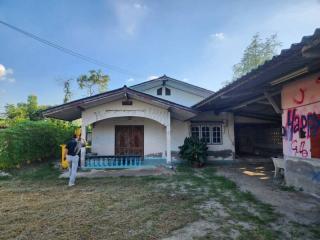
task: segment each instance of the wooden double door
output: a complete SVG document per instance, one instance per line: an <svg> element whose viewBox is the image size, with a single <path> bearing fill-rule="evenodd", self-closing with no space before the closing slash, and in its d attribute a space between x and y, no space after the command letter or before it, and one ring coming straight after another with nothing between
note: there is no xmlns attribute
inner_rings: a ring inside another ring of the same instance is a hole
<svg viewBox="0 0 320 240"><path fill-rule="evenodd" d="M314 125L311 129L312 133L311 134L311 157L314 158L320 158L320 114L314 116L314 121L313 125Z"/></svg>
<svg viewBox="0 0 320 240"><path fill-rule="evenodd" d="M115 128L115 155L136 155L143 156L144 154L144 126L142 125L116 125Z"/></svg>

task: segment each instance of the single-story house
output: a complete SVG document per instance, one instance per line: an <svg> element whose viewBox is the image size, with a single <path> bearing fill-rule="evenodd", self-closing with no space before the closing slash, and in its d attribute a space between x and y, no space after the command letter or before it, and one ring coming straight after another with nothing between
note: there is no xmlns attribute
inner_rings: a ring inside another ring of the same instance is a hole
<svg viewBox="0 0 320 240"><path fill-rule="evenodd" d="M82 118L82 137L86 138L88 126L92 127L91 140L91 153L100 156L142 156L146 159L159 158L165 159L168 163L178 158L179 147L183 144L185 138L192 135L204 139L208 144L210 158L229 160L234 160L234 138L233 127L234 121L232 113L223 113L216 114L212 111L204 112L196 110L192 106L212 95L212 91L181 81L165 76L129 87L125 86L121 88L88 97L50 108L44 112L44 116L59 119L70 121ZM82 159L82 166L86 166L86 159Z"/></svg>

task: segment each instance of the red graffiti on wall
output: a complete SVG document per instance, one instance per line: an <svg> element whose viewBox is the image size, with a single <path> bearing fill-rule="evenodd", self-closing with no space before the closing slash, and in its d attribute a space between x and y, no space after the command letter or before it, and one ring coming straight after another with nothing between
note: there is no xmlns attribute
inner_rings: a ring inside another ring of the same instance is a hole
<svg viewBox="0 0 320 240"><path fill-rule="evenodd" d="M300 95L300 99L293 98L293 101L297 104L302 104L304 102L305 94L306 89L304 89L300 88L299 90L300 94L298 95Z"/></svg>
<svg viewBox="0 0 320 240"><path fill-rule="evenodd" d="M286 125L282 127L283 136L288 140L291 141L293 140L293 136L294 134L299 132L299 138L304 139L304 138L308 139L312 136L315 136L320 128L320 118L317 113L313 112L314 113L310 112L306 114L299 114L298 115L296 107L292 109L288 109L287 112L287 120Z"/></svg>
<svg viewBox="0 0 320 240"><path fill-rule="evenodd" d="M308 157L308 152L305 148L305 141L301 141L300 146L299 145L297 141L298 140L293 140L291 143L291 148L295 153L296 156L298 153L302 154L300 155L305 158Z"/></svg>

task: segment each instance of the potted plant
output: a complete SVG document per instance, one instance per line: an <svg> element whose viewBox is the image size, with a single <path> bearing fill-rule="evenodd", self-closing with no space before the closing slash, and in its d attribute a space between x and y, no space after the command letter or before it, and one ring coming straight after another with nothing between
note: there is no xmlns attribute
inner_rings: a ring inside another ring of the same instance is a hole
<svg viewBox="0 0 320 240"><path fill-rule="evenodd" d="M179 154L179 155L182 159L186 160L194 167L202 167L205 163L206 162L208 153L207 152L208 148L206 143L202 140L197 139L199 138L193 137L189 137L185 138L184 143L184 144L178 148L180 149Z"/></svg>

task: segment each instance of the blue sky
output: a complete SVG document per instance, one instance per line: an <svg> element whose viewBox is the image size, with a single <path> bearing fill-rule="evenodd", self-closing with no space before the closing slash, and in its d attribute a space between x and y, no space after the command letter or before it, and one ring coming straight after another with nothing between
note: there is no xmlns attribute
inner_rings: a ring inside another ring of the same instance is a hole
<svg viewBox="0 0 320 240"><path fill-rule="evenodd" d="M232 79L232 66L239 61L253 34L259 31L264 38L276 32L283 45L282 48L288 48L291 43L299 42L303 36L312 34L316 28L320 26L320 0L314 0L273 0L263 1L231 0L227 1L161 0L156 1L130 0L107 1L57 0L36 1L0 0L0 19L49 40L109 64L123 68L136 75L127 75L107 68L101 69L111 77L109 89L119 88L125 84L130 85L145 81L154 76L167 75L212 90L217 90L223 86L223 82ZM69 78L74 78L92 69L101 68L53 49L0 25L0 112L6 103L24 102L29 94L37 95L41 104L53 105L63 103L62 81ZM85 92L81 91L74 85L74 99L84 96Z"/></svg>

